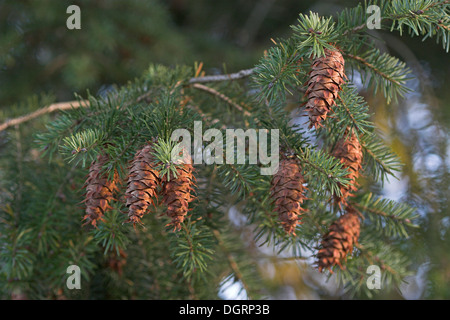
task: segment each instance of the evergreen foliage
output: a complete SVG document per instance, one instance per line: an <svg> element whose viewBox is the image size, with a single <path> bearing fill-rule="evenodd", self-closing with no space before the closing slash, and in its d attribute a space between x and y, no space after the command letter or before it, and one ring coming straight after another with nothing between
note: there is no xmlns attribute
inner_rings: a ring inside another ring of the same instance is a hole
<svg viewBox="0 0 450 320"><path fill-rule="evenodd" d="M16 161L2 174L0 218L0 296L7 297L19 291L31 298L111 298L168 299L175 297L194 299L216 298L221 284L228 281L239 282L249 298L266 298L257 267L260 257L248 254L247 247L253 244L271 248L296 260L316 258L319 245L329 226L345 212L331 200L340 194L340 188L349 184L348 171L332 154L333 147L349 130L355 133L363 151L362 178L380 183L400 170L402 161L384 143L371 120L368 104L352 82L360 74L363 87L382 92L388 103L407 93L408 68L404 62L386 52L381 52L365 26L368 16L366 9L371 4L380 5L383 30L437 39L448 52L450 37L450 3L446 1L365 1L333 17L322 17L315 13L300 14L289 38L276 40L254 68L251 77L230 81L212 81L203 86L196 86L194 79L200 77L202 67L151 65L142 76L101 96L86 93L86 106L63 112L30 142L22 138L20 128L12 128L9 137L14 148L7 150ZM117 171L120 181L126 181L128 167L136 152L150 141L154 141L155 168L170 181L179 166L169 158L174 145L169 139L175 129L184 128L193 133L194 120L202 121L203 129L219 128L225 137L225 129L280 129L280 153L297 158L307 187L302 223L296 226L295 233L287 234L281 226L270 198L270 176L261 176L258 165L240 164L194 165L196 182L195 198L189 205L190 210L179 231L172 230L161 195L139 225L124 223L127 219L124 193L126 182L119 185L120 190L97 228L81 227L84 214L82 188L89 164L101 154L109 156L102 169L112 178ZM367 267L373 264L381 266L383 289L398 287L410 271L405 251L409 250L408 238L417 227L418 214L409 205L375 196L367 185L362 185L349 203L362 217L360 239L341 270L337 265L331 269L349 293L371 296L376 293L366 287ZM342 87L332 113L319 129L308 129L307 124L293 123L286 108L288 96L296 95L300 111L305 101L304 94L312 59L325 55L325 49L339 49L344 57L348 82ZM38 146L48 163L44 172L35 170L33 160L19 156L24 144ZM84 290L68 290L65 285L66 269L71 263L81 267ZM231 208L239 213L237 225L228 217ZM117 259L126 259L121 269L117 269ZM61 178L57 180L41 178L53 177L56 171ZM80 104L85 99L77 95Z"/></svg>

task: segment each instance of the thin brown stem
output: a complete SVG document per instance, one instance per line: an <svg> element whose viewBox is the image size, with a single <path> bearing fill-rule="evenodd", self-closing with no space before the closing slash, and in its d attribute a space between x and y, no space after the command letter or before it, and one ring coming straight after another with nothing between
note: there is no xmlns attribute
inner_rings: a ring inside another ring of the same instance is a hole
<svg viewBox="0 0 450 320"><path fill-rule="evenodd" d="M373 209L356 202L352 202L352 205L355 207L368 212L387 218L398 221L402 223L408 223L410 222L409 219L403 219L398 217L394 215L390 215L383 211L379 210Z"/></svg>
<svg viewBox="0 0 450 320"><path fill-rule="evenodd" d="M367 67L371 69L378 74L387 80L394 83L398 85L402 85L399 82L380 70L363 58L358 56L346 53L344 53L344 56L348 57L361 63Z"/></svg>
<svg viewBox="0 0 450 320"><path fill-rule="evenodd" d="M226 102L230 104L248 116L250 113L246 111L239 105L235 103L229 98L213 89L202 85L199 83L215 82L235 80L244 78L249 76L255 72L255 68L250 69L246 69L232 74L216 75L200 77L194 77L189 80L188 83L199 89L206 91L217 96ZM7 120L4 123L0 124L0 132L6 130L6 129L15 125L19 125L43 115L53 112L63 110L69 110L73 108L85 107L89 106L89 100L83 100L81 101L71 101L56 103L50 105L23 116ZM135 102L140 102L149 98L152 92L147 92L136 98ZM182 84L181 82L176 85L176 87Z"/></svg>
<svg viewBox="0 0 450 320"><path fill-rule="evenodd" d="M4 123L0 125L0 132L12 126L18 125L38 117L42 115L56 111L64 110L68 110L73 108L77 108L88 105L90 101L84 100L80 101L72 101L57 103L52 104L48 106L37 110L33 112L23 116L5 121Z"/></svg>
<svg viewBox="0 0 450 320"><path fill-rule="evenodd" d="M214 228L213 233L217 240L219 245L223 251L226 255L229 264L234 273L236 278L240 281L246 291L247 295L248 298L251 299L250 294L249 288L247 284L244 280L243 276L234 258L225 246L222 239L219 231L215 229Z"/></svg>
<svg viewBox="0 0 450 320"><path fill-rule="evenodd" d="M353 115L350 111L348 107L340 96L338 96L338 98L342 104L345 110L351 119L355 127L359 132L360 130L355 119Z"/></svg>
<svg viewBox="0 0 450 320"><path fill-rule="evenodd" d="M240 105L236 103L230 98L214 89L204 85L197 83L196 83L191 86L193 87L200 90L207 92L215 96L229 104L241 112L246 116L250 116L252 114L251 113L243 109Z"/></svg>
<svg viewBox="0 0 450 320"><path fill-rule="evenodd" d="M361 145L364 150L380 165L381 165L386 172L394 176L394 174L382 160L374 154L372 150L369 149L365 143L361 142Z"/></svg>
<svg viewBox="0 0 450 320"><path fill-rule="evenodd" d="M396 275L397 271L385 263L385 261L380 258L372 253L372 252L366 249L361 245L359 244L355 244L355 247L359 249L360 250L362 255L366 257L369 262L373 264L374 262L379 263L381 268L385 270L394 275Z"/></svg>

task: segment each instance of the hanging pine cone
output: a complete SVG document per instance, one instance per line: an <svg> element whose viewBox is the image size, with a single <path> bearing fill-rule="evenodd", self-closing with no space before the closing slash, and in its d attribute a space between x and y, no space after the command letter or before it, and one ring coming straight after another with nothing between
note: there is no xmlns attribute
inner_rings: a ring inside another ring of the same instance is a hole
<svg viewBox="0 0 450 320"><path fill-rule="evenodd" d="M163 202L167 205L167 216L171 218L171 223L167 224L174 227L174 231L181 230L181 223L184 221L185 217L189 210L189 203L193 201L194 197L191 193L193 190L194 182L193 167L190 161L186 161L177 168L177 177L171 177L171 179L165 181Z"/></svg>
<svg viewBox="0 0 450 320"><path fill-rule="evenodd" d="M273 177L271 183L271 197L273 200L275 206L275 210L278 214L279 218L284 229L287 233L295 235L294 231L297 225L301 223L301 216L306 210L300 206L306 198L304 194L306 189L303 185L304 181L300 168L296 160L292 158L293 159L284 159L280 161L278 172Z"/></svg>
<svg viewBox="0 0 450 320"><path fill-rule="evenodd" d="M341 53L337 50L330 50L325 48L325 56L314 59L307 84L306 96L308 100L306 103L305 109L309 114L310 128L314 126L316 128L323 125L320 123L327 118L327 114L331 111L332 106L336 104L334 100L338 98L338 93L341 89L341 86L344 82L345 73L344 68L344 60Z"/></svg>
<svg viewBox="0 0 450 320"><path fill-rule="evenodd" d="M347 186L340 185L340 190L342 195L339 197L336 196L335 199L336 203L341 207L347 204L348 197L353 195L351 194L357 190L356 178L358 178L360 170L362 167L362 162L363 156L362 149L361 145L353 131L350 136L346 131L344 136L336 145L332 153L335 157L339 158L344 167L349 171L349 174L345 177L351 180Z"/></svg>
<svg viewBox="0 0 450 320"><path fill-rule="evenodd" d="M96 227L99 220L103 220L103 216L106 211L111 208L109 204L114 198L113 195L118 189L117 185L118 175L116 171L114 173L114 177L112 181L109 181L107 173L103 172L102 167L108 159L108 155L99 155L96 161L92 161L89 171L88 177L85 184L86 193L84 202L86 206L86 214L83 219L87 221L83 224L90 224L95 227Z"/></svg>
<svg viewBox="0 0 450 320"><path fill-rule="evenodd" d="M127 222L132 222L133 224L140 223L142 218L147 211L150 205L154 205L154 200L156 196L157 187L160 185L159 173L153 168L153 164L152 145L147 145L137 152L131 164L128 177L127 188L125 194L126 200L126 204L129 209Z"/></svg>
<svg viewBox="0 0 450 320"><path fill-rule="evenodd" d="M342 268L341 262L346 259L347 255L352 253L353 247L357 242L360 234L360 218L358 213L351 207L347 207L346 213L337 220L332 223L327 234L322 238L321 247L318 253L318 268L321 273L323 269L327 269L331 271L331 267L338 265Z"/></svg>

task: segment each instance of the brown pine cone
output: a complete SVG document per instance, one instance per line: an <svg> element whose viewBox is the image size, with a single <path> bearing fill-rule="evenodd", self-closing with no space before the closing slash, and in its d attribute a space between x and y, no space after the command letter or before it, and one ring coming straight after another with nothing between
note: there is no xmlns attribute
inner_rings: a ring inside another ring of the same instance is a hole
<svg viewBox="0 0 450 320"><path fill-rule="evenodd" d="M310 123L309 128L323 126L322 122L327 118L327 114L331 111L332 106L336 104L334 100L338 98L338 93L341 89L341 85L345 82L344 79L345 75L344 64L345 63L341 53L337 50L333 50L325 49L325 56L314 59L307 84L307 89L305 94L308 100L305 106L305 110L308 111Z"/></svg>
<svg viewBox="0 0 450 320"><path fill-rule="evenodd" d="M349 174L345 177L350 179L350 183L346 186L341 185L340 190L342 195L339 197L336 196L335 199L336 202L341 208L343 205L347 205L347 200L349 196L353 196L353 192L357 191L357 185L356 180L360 174L360 170L362 167L362 161L363 157L362 148L360 143L353 131L351 135L345 134L343 138L337 143L332 153L333 156L339 158L344 167L349 171Z"/></svg>
<svg viewBox="0 0 450 320"><path fill-rule="evenodd" d="M147 145L137 152L132 162L129 170L127 186L126 193L125 191L126 204L129 209L127 222L132 222L133 224L140 223L142 218L147 211L150 205L154 205L154 200L156 196L156 192L157 188L160 183L159 173L153 168L153 164L152 145Z"/></svg>
<svg viewBox="0 0 450 320"><path fill-rule="evenodd" d="M84 202L86 206L86 214L83 219L87 221L83 224L90 224L96 228L99 220L103 220L104 213L111 208L109 204L114 198L114 192L118 191L117 183L118 179L118 174L115 170L114 176L112 181L108 181L108 177L107 173L103 172L102 168L104 164L108 159L108 155L99 155L96 160L91 163L88 176L85 185L86 193Z"/></svg>
<svg viewBox="0 0 450 320"><path fill-rule="evenodd" d="M346 259L347 255L352 253L354 245L358 242L360 231L360 218L358 213L351 207L347 207L345 214L332 223L327 234L322 238L321 247L318 253L318 268L321 273L323 269L327 269L331 272L331 267L338 265L342 268L341 262Z"/></svg>
<svg viewBox="0 0 450 320"><path fill-rule="evenodd" d="M184 221L185 217L189 210L189 203L193 201L195 197L191 193L193 190L195 179L193 172L194 170L192 165L189 160L177 168L177 177L172 177L168 182L166 179L163 190L164 194L163 201L167 206L167 216L171 218L171 223L167 224L174 227L174 231L181 230L181 223Z"/></svg>
<svg viewBox="0 0 450 320"><path fill-rule="evenodd" d="M271 197L275 205L275 210L278 214L280 220L283 227L287 233L295 235L295 229L297 225L301 223L301 216L306 210L300 206L306 198L304 194L306 188L303 186L304 178L301 173L300 167L295 159L284 159L280 161L278 172L272 177L271 186Z"/></svg>

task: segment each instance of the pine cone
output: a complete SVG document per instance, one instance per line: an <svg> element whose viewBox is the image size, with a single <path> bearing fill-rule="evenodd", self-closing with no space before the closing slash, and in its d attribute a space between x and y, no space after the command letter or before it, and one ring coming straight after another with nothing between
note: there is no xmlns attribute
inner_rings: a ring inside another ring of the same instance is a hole
<svg viewBox="0 0 450 320"><path fill-rule="evenodd" d="M304 178L301 173L300 167L295 159L284 159L280 161L278 172L273 177L271 183L271 197L275 205L275 210L278 214L280 220L283 227L287 233L295 235L295 231L296 225L301 223L301 216L306 210L300 206L306 198L304 194L306 188L303 186Z"/></svg>
<svg viewBox="0 0 450 320"><path fill-rule="evenodd" d="M336 196L335 199L336 203L341 207L344 205L347 205L347 201L348 197L353 195L351 194L357 190L356 178L358 178L360 170L362 167L362 161L363 157L362 148L354 132L349 136L346 131L343 139L339 140L332 153L335 157L339 158L344 167L349 171L349 174L345 177L350 179L350 183L346 186L341 185L340 190L342 195L339 197Z"/></svg>
<svg viewBox="0 0 450 320"><path fill-rule="evenodd" d="M142 218L147 211L150 205L154 205L154 199L156 196L156 190L159 184L160 184L159 173L152 168L153 157L152 152L153 150L152 145L147 145L137 152L131 164L128 177L127 187L125 195L126 199L126 204L129 209L127 222L132 222L133 224L140 223Z"/></svg>
<svg viewBox="0 0 450 320"><path fill-rule="evenodd" d="M174 231L181 230L181 224L189 210L189 203L193 201L195 197L191 194L194 184L193 167L189 160L177 168L177 178L172 177L169 181L165 181L163 202L167 205L167 216L171 218L171 223L167 224L174 226Z"/></svg>
<svg viewBox="0 0 450 320"><path fill-rule="evenodd" d="M310 123L309 128L322 126L322 122L327 118L327 114L331 111L332 106L336 104L334 100L338 98L338 93L341 89L341 86L344 82L345 73L344 68L344 60L341 53L337 50L333 50L325 49L325 56L317 58L313 61L307 84L306 96L308 100L306 104L305 109L309 114Z"/></svg>
<svg viewBox="0 0 450 320"><path fill-rule="evenodd" d="M360 218L358 213L353 208L347 207L346 213L337 220L332 223L327 234L322 238L321 247L318 253L318 266L320 273L324 269L329 269L332 273L331 267L338 265L342 268L341 262L346 259L347 255L352 253L353 247L357 242L360 234Z"/></svg>
<svg viewBox="0 0 450 320"><path fill-rule="evenodd" d="M99 220L103 220L103 216L106 211L111 208L109 204L114 198L113 195L118 189L117 185L118 177L118 173L114 171L114 177L112 181L108 181L108 175L102 171L103 164L108 160L108 155L99 155L96 161L92 161L89 171L88 177L85 184L86 193L84 201L86 205L86 214L83 219L87 221L83 224L90 224L95 227L96 227Z"/></svg>

